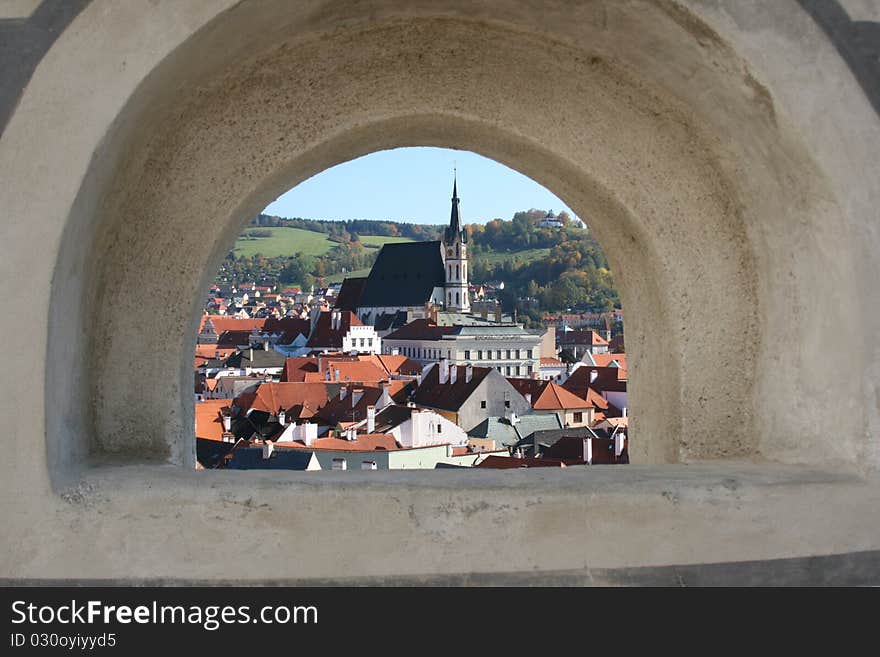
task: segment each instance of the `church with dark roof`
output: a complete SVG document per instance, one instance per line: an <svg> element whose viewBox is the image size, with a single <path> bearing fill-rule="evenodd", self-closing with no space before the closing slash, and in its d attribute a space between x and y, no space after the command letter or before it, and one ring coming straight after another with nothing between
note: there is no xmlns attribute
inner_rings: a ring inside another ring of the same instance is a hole
<svg viewBox="0 0 880 657"><path fill-rule="evenodd" d="M384 244L368 277L345 279L336 302L336 308L354 311L365 324L377 325L405 318L426 318L431 307L448 312L469 313L471 309L468 291L468 273L467 236L461 221L456 179L453 188L451 216L442 241L392 243Z"/></svg>

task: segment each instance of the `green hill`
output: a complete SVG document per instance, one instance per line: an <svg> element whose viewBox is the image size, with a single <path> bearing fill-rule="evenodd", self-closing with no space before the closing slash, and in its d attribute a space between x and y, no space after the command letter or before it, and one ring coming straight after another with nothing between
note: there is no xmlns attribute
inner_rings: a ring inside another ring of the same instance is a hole
<svg viewBox="0 0 880 657"><path fill-rule="evenodd" d="M327 234L297 228L285 227L273 227L264 230L271 231L271 237L249 237L247 233L253 229L248 229L236 242L232 252L237 256L252 257L259 254L267 258L292 255L300 251L303 255L319 257L326 255L330 250L337 246L338 242L331 240ZM378 247L388 242L405 242L413 240L405 237L363 236L360 242L367 247Z"/></svg>

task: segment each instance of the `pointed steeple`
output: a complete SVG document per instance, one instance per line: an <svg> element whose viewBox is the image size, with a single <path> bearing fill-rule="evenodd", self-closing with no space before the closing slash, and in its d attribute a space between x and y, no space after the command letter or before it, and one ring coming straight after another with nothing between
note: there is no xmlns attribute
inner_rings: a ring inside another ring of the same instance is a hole
<svg viewBox="0 0 880 657"><path fill-rule="evenodd" d="M445 232L445 242L449 244L453 243L460 234L461 242L467 242L466 233L463 231L460 217L459 204L459 200L457 192L457 174L454 174L454 180L450 223Z"/></svg>

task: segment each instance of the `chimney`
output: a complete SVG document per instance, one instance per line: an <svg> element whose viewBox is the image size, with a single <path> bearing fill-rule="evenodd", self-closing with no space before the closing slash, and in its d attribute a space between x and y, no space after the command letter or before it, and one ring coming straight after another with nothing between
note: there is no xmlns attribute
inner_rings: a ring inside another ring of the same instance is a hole
<svg viewBox="0 0 880 657"><path fill-rule="evenodd" d="M340 400L344 400L346 398L347 394L347 386L343 386L339 391L339 396Z"/></svg>
<svg viewBox="0 0 880 657"><path fill-rule="evenodd" d="M264 351L269 351L270 347L269 346L270 343L268 338L264 338L263 343L263 347Z"/></svg>
<svg viewBox="0 0 880 657"><path fill-rule="evenodd" d="M375 432L375 425L376 409L374 405L367 405L367 433L372 434Z"/></svg>
<svg viewBox="0 0 880 657"><path fill-rule="evenodd" d="M267 441L263 444L262 453L262 459L269 459L274 451L274 445L271 441Z"/></svg>
<svg viewBox="0 0 880 657"><path fill-rule="evenodd" d="M627 417L627 409L628 408L624 407L620 410L622 410L622 417Z"/></svg>
<svg viewBox="0 0 880 657"><path fill-rule="evenodd" d="M447 359L443 358L439 363L439 383L444 386L447 382L449 377L449 363Z"/></svg>
<svg viewBox="0 0 880 657"><path fill-rule="evenodd" d="M223 415L222 419L224 430L224 431L228 432L231 431L231 423L232 417L229 415Z"/></svg>
<svg viewBox="0 0 880 657"><path fill-rule="evenodd" d="M249 349L249 358L252 363L253 363L253 349L251 346Z"/></svg>
<svg viewBox="0 0 880 657"><path fill-rule="evenodd" d="M590 375L590 383L593 383L598 377L598 371L596 370L591 370Z"/></svg>
<svg viewBox="0 0 880 657"><path fill-rule="evenodd" d="M495 320L498 324L502 321L502 308L500 303L496 303L495 308Z"/></svg>
<svg viewBox="0 0 880 657"><path fill-rule="evenodd" d="M620 457L623 450L625 436L626 435L619 431L614 435L614 445L615 457Z"/></svg>
<svg viewBox="0 0 880 657"><path fill-rule="evenodd" d="M363 388L354 388L352 396L352 409L356 406L362 397L364 393Z"/></svg>
<svg viewBox="0 0 880 657"><path fill-rule="evenodd" d="M473 368L472 366L469 362L466 366L465 371L465 381L466 383L470 383L472 379L473 373Z"/></svg>
<svg viewBox="0 0 880 657"><path fill-rule="evenodd" d="M449 381L450 385L454 385L457 381L457 377L458 365L452 365L449 369Z"/></svg>
<svg viewBox="0 0 880 657"><path fill-rule="evenodd" d="M400 355L399 352L399 348L397 347L392 347L391 351L391 355L397 356Z"/></svg>
<svg viewBox="0 0 880 657"><path fill-rule="evenodd" d="M339 382L340 378L340 370L337 368L333 368L334 376L334 380Z"/></svg>
<svg viewBox="0 0 880 657"><path fill-rule="evenodd" d="M286 426L286 413L283 407L279 407L278 414L278 423L283 426Z"/></svg>
<svg viewBox="0 0 880 657"><path fill-rule="evenodd" d="M591 438L584 438L584 462L588 464L592 464L593 456L592 449L593 447Z"/></svg>
<svg viewBox="0 0 880 657"><path fill-rule="evenodd" d="M391 385L389 381L385 381L381 383L382 393L378 402L378 405L380 409L385 407L391 404L392 402L390 391Z"/></svg>
<svg viewBox="0 0 880 657"><path fill-rule="evenodd" d="M481 317L484 321L488 319L488 307L487 305L484 301L481 306Z"/></svg>
<svg viewBox="0 0 880 657"><path fill-rule="evenodd" d="M531 407L532 404L532 394L530 393L526 393L524 396L526 400Z"/></svg>
<svg viewBox="0 0 880 657"><path fill-rule="evenodd" d="M352 442L357 440L357 436L356 429L352 428L348 428L346 431L346 440Z"/></svg>

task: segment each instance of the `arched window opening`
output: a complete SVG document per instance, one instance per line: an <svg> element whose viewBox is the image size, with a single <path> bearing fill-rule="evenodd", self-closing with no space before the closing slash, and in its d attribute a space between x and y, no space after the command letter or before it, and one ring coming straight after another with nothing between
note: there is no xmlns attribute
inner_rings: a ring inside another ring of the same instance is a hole
<svg viewBox="0 0 880 657"><path fill-rule="evenodd" d="M393 217L393 210L377 207L334 209L336 215L392 217L386 220L339 219L328 222L320 215L339 195L347 176L368 177L391 166L408 173L418 167L386 162L369 167L371 157L407 157L407 151L431 150L453 159L444 149L401 149L363 157L327 171L290 191L249 221L220 267L206 299L196 346L196 453L201 467L278 467L347 470L345 450L370 445L388 454L368 469L434 467L439 463L472 467L490 458L579 461L587 464L628 463L627 363L623 344L622 313L607 261L589 228L569 210L534 210L540 206L562 208L564 203L519 174L474 154L469 171L460 164L454 184L452 220L447 207L449 178L436 184L444 199L421 224ZM499 441L487 424L516 415L538 430L567 429L574 433L564 441ZM470 189L491 190L493 178L512 174L528 193L509 208L493 205L512 194L471 195ZM450 406L448 386L469 386L492 376L488 398L473 402L467 395ZM472 263L470 284L442 292L445 285L468 280L467 262ZM290 449L312 452L315 460L292 459ZM404 358L377 361L376 354L401 354ZM422 426L444 426L443 431L419 431ZM421 450L418 463L408 461L414 449ZM410 198L405 209L425 205ZM465 233L470 249L460 248ZM585 453L584 440L596 443ZM461 413L460 405L479 410Z"/></svg>

